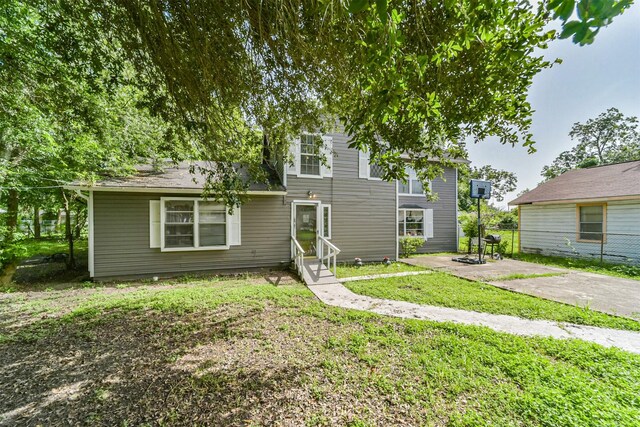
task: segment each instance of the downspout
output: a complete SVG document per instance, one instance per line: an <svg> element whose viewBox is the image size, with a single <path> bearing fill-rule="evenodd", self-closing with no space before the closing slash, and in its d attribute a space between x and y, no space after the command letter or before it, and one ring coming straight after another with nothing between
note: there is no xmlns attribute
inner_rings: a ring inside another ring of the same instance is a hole
<svg viewBox="0 0 640 427"><path fill-rule="evenodd" d="M456 239L456 252L459 252L459 228L460 230L459 221L459 216L458 193L458 169L456 166L455 171L455 210L456 214L455 215Z"/></svg>
<svg viewBox="0 0 640 427"><path fill-rule="evenodd" d="M88 215L88 268L91 279L94 277L94 228L93 191L89 191L88 196L81 193L81 191L76 189L75 191L77 195L81 198L86 201L87 205Z"/></svg>
<svg viewBox="0 0 640 427"><path fill-rule="evenodd" d="M398 190L398 181L396 178L395 183L395 224L394 228L395 240L395 260L397 261L399 258L399 243L398 220L399 199Z"/></svg>

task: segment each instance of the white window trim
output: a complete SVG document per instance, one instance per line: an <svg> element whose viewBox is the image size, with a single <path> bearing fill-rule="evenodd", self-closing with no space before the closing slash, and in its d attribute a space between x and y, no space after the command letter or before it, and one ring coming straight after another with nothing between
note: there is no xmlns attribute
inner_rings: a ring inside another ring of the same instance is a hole
<svg viewBox="0 0 640 427"><path fill-rule="evenodd" d="M296 152L294 160L295 166L293 175L299 178L321 179L328 178L332 178L332 170L327 173L325 173L326 166L322 164L322 153L319 154L319 175L310 175L301 173L301 159L302 155L301 150L301 140L302 136L313 136L315 137L320 136L323 140L323 149L329 139L331 142L331 148L324 154L327 156L333 156L332 138L320 133L310 133L306 132L301 134L291 143L297 145ZM326 159L329 168L332 169L333 164L332 159Z"/></svg>
<svg viewBox="0 0 640 427"><path fill-rule="evenodd" d="M398 192L400 196L420 197L426 197L426 192L425 194L424 189L422 193L413 193L413 187L411 181L418 181L417 175L412 168L408 168L407 175L408 175L407 184L409 189L409 193ZM428 185L430 193L432 190L432 181L428 181ZM400 185L397 186L400 188Z"/></svg>
<svg viewBox="0 0 640 427"><path fill-rule="evenodd" d="M199 246L199 210L198 205L200 201L206 201L200 198L178 197L160 197L160 248L161 252L199 251L210 250L226 250L230 249L230 241L231 237L230 232L230 224L231 216L225 206L225 219L226 245L206 246ZM165 245L165 201L174 201L176 200L187 201L194 201L194 247L172 248L167 248Z"/></svg>
<svg viewBox="0 0 640 427"><path fill-rule="evenodd" d="M361 167L360 162L361 162L360 157L365 157L366 159L367 167L365 171L365 176L359 176L360 179L366 179L372 181L383 181L383 178L377 177L372 177L371 174L371 168L372 164L370 161L370 155L369 151L364 151L358 150L358 157L359 155L358 163L359 161L358 167L360 168Z"/></svg>
<svg viewBox="0 0 640 427"><path fill-rule="evenodd" d="M414 237L421 238L426 241L428 236L426 236L427 232L426 225L427 209L409 208L401 208L397 210L402 213L402 220L404 228L403 235L398 234L398 239L405 237ZM423 231L422 229L423 235L421 236L406 236L406 211L423 211ZM399 217L397 223L401 222Z"/></svg>
<svg viewBox="0 0 640 427"><path fill-rule="evenodd" d="M321 235L325 238L329 240L331 239L332 235L332 217L331 219L332 214L331 205L329 204L321 204L321 211L322 209L321 216L322 219L321 224ZM324 210L327 209L328 211L328 232L326 236L325 235L324 211Z"/></svg>

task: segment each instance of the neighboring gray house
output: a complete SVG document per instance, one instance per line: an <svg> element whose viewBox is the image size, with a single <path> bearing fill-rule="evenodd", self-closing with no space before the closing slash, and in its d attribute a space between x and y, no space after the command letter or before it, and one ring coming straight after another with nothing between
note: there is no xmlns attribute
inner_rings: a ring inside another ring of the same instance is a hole
<svg viewBox="0 0 640 427"><path fill-rule="evenodd" d="M352 262L357 256L365 261L382 261L383 257L398 258L398 235L416 235L425 237L423 252L455 251L457 247L457 188L456 169L445 168L445 180L437 179L430 184L439 197L434 203L426 200L419 181L413 179L406 185L381 180L379 167L369 164L367 154L348 148L348 136L340 132L323 135L325 167L311 135L302 135L291 147L292 164L288 165L276 161L264 166L273 172L270 184L251 184L248 193L251 199L230 216L222 204L200 199L205 177L191 175L187 164L154 173L150 167L140 168L137 175L126 178L102 180L91 186L79 184L68 186L87 198L89 206L89 268L91 277L98 279L168 275L191 272L216 271L289 266L293 256L292 236L296 238L309 257L317 256L316 249L323 238L340 248L339 262Z"/></svg>
<svg viewBox="0 0 640 427"><path fill-rule="evenodd" d="M522 252L550 255L601 258L605 261L633 264L640 264L640 161L622 163L572 170L542 184L512 201L508 204L518 207L519 214L520 246Z"/></svg>

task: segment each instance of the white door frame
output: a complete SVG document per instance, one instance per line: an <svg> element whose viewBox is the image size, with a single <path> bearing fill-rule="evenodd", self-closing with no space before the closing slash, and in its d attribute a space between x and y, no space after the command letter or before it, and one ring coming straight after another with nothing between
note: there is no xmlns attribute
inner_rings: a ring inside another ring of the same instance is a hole
<svg viewBox="0 0 640 427"><path fill-rule="evenodd" d="M291 204L291 235L297 238L296 231L296 206L316 206L316 248L318 247L318 239L321 233L322 219L322 210L321 208L322 204L320 200L293 200ZM316 250L316 257L319 257L318 251ZM292 255L293 253L293 247L292 249Z"/></svg>

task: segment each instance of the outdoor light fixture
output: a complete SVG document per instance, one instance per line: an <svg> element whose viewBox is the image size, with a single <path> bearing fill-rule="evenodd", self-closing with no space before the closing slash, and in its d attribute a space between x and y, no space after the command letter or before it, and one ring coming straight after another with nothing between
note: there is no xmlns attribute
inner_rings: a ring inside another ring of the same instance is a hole
<svg viewBox="0 0 640 427"><path fill-rule="evenodd" d="M307 194L308 194L308 198L311 199L315 199L317 197L315 193L313 193L310 189Z"/></svg>

